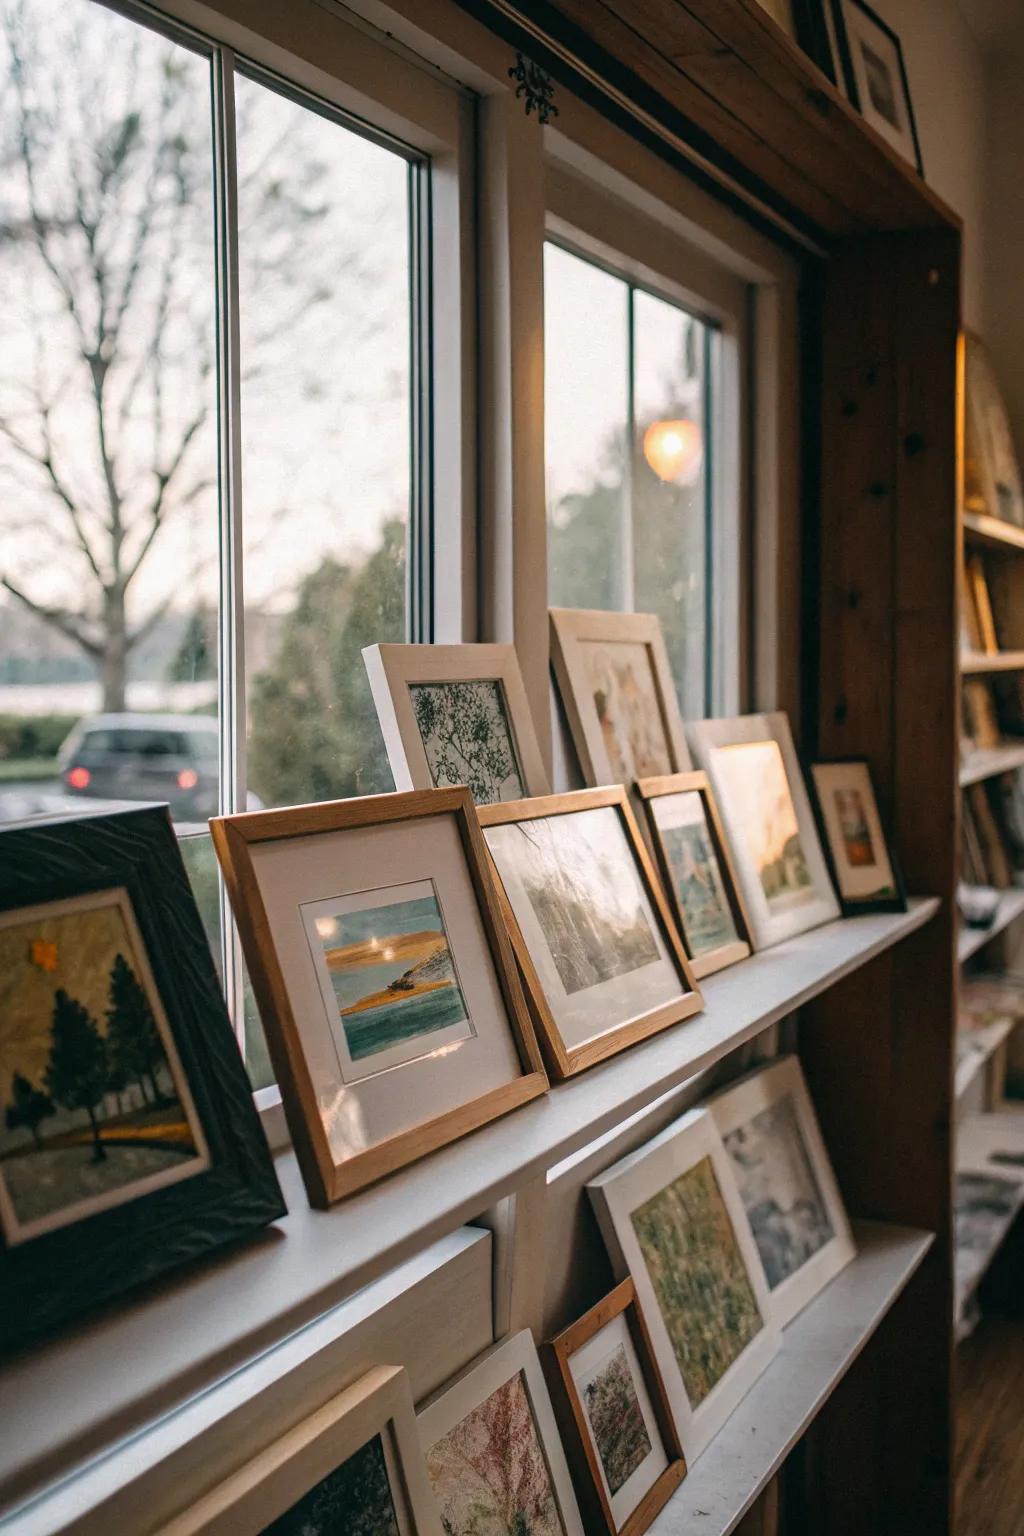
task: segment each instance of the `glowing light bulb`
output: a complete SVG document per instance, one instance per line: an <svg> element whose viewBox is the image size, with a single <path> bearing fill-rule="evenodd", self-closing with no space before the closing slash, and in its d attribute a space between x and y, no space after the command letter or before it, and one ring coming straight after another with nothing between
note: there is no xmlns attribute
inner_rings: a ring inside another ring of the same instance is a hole
<svg viewBox="0 0 1024 1536"><path fill-rule="evenodd" d="M703 459L703 440L701 428L695 423L686 419L657 421L647 428L643 440L643 454L654 473L663 481L689 485L698 477Z"/></svg>

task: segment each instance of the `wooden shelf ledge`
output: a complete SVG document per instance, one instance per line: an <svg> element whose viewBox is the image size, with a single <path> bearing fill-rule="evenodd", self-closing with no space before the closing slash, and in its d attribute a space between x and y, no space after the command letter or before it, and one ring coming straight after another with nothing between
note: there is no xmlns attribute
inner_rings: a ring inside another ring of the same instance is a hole
<svg viewBox="0 0 1024 1536"><path fill-rule="evenodd" d="M1024 670L1024 651L1002 651L993 654L977 653L964 653L961 658L961 673L965 676L974 676Z"/></svg>
<svg viewBox="0 0 1024 1536"><path fill-rule="evenodd" d="M960 785L964 787L1024 766L1024 742L1002 743L995 747L977 750L961 763L959 779Z"/></svg>
<svg viewBox="0 0 1024 1536"><path fill-rule="evenodd" d="M1002 893L993 923L985 928L968 927L962 920L958 936L958 959L961 964L970 958L1024 913L1024 889L1013 888Z"/></svg>
<svg viewBox="0 0 1024 1536"><path fill-rule="evenodd" d="M969 543L1000 552L1014 554L1024 554L1024 529L1019 528L1003 519L984 514L965 511L962 515L965 540Z"/></svg>

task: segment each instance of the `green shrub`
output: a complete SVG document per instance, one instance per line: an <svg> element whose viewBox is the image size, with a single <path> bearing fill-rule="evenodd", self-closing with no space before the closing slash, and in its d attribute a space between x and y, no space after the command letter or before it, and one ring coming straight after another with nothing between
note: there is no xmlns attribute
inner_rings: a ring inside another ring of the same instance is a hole
<svg viewBox="0 0 1024 1536"><path fill-rule="evenodd" d="M30 716L0 714L0 762L24 759L41 759L55 757L59 748L79 717L71 714L57 714Z"/></svg>

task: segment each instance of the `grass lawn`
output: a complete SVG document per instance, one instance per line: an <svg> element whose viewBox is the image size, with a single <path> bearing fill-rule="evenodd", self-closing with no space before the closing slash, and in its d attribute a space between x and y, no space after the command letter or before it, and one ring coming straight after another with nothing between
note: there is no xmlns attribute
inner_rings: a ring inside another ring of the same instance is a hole
<svg viewBox="0 0 1024 1536"><path fill-rule="evenodd" d="M56 778L58 775L57 758L16 758L4 759L0 758L0 783L9 782L33 782Z"/></svg>

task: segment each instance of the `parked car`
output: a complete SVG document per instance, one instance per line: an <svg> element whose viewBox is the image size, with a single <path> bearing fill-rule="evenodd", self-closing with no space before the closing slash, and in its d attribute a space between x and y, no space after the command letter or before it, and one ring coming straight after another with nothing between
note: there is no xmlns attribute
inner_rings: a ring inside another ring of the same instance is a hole
<svg viewBox="0 0 1024 1536"><path fill-rule="evenodd" d="M202 821L217 812L219 731L216 720L202 716L124 712L85 717L72 730L60 749L58 761L62 783L67 794L115 800L168 801L175 818Z"/></svg>

